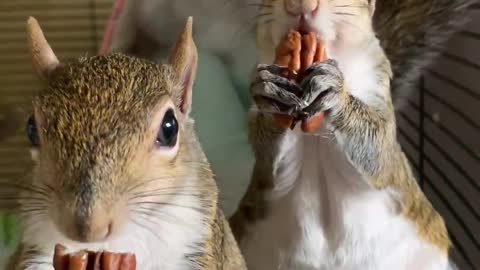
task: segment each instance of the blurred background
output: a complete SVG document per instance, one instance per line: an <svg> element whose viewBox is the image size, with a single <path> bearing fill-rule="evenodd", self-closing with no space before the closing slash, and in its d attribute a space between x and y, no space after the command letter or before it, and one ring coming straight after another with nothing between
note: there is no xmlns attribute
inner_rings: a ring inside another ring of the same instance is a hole
<svg viewBox="0 0 480 270"><path fill-rule="evenodd" d="M193 114L201 142L217 176L221 205L227 215L232 213L245 190L253 163L253 159L246 137L245 114L249 105L248 80L255 63L255 22L264 19L257 11L261 0L122 0L118 1L108 0L0 0L0 122L6 121L15 134L4 139L0 130L0 179L17 179L25 175L31 167L24 128L32 94L40 87L33 72L27 50L25 26L28 16L34 16L38 19L47 38L60 60L67 60L87 54L92 55L110 50L119 50L160 62L164 59L188 16L194 16L194 37L199 50L199 69L193 95ZM480 54L480 4L472 10L474 20L449 42L448 48L434 65L423 76L416 92L406 100L406 106L397 112L400 140L417 174L420 185L446 220L455 246L454 257L461 269L480 269ZM3 216L0 220L0 263L16 244L15 217Z"/></svg>

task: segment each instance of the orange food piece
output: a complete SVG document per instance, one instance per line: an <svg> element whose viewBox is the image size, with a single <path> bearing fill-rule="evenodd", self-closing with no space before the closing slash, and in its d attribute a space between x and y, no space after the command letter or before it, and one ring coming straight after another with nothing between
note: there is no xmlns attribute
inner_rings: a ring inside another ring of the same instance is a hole
<svg viewBox="0 0 480 270"><path fill-rule="evenodd" d="M301 65L300 61L301 45L302 38L301 34L297 31L292 30L288 34L284 40L279 45L276 50L276 58L274 63L281 66L288 67L290 71L289 74L285 74L285 76L291 79L295 79L300 69L300 65Z"/></svg>
<svg viewBox="0 0 480 270"><path fill-rule="evenodd" d="M301 73L313 64L316 53L317 47L317 39L315 33L311 32L307 34L302 36L302 40L301 59Z"/></svg>
<svg viewBox="0 0 480 270"><path fill-rule="evenodd" d="M315 52L314 63L319 62L325 61L327 59L326 54L326 49L325 45L321 42L319 42Z"/></svg>
<svg viewBox="0 0 480 270"><path fill-rule="evenodd" d="M311 133L315 131L323 122L325 115L325 113L324 112L320 112L315 115L311 117L308 119L302 121L301 126L302 131L306 133Z"/></svg>
<svg viewBox="0 0 480 270"><path fill-rule="evenodd" d="M291 127L293 123L294 118L293 117L289 115L281 114L274 113L273 116L274 119L277 124L282 128L286 129Z"/></svg>
<svg viewBox="0 0 480 270"><path fill-rule="evenodd" d="M61 245L56 245L54 254L53 263L55 270L127 270L136 270L136 258L134 254L124 253L114 253L105 251L103 252L95 252L84 250L71 254L66 254L66 248Z"/></svg>
<svg viewBox="0 0 480 270"><path fill-rule="evenodd" d="M119 256L115 256L115 254L108 252L104 252L103 257L102 264L102 269L121 270L119 269L121 261L121 257Z"/></svg>
<svg viewBox="0 0 480 270"><path fill-rule="evenodd" d="M307 133L311 133L313 132L322 124L325 117L325 113L324 112L320 112L309 118L302 121L301 128L303 132ZM320 42L318 42L316 48L314 59L312 63L321 62L326 60L326 49L324 43Z"/></svg>
<svg viewBox="0 0 480 270"><path fill-rule="evenodd" d="M284 76L290 79L297 80L301 79L301 73L314 63L324 61L326 58L326 49L324 43L317 39L316 34L312 32L302 35L297 31L291 30L277 48L276 53L275 64L282 66L288 67L289 70L288 74L284 74ZM311 117L302 121L301 127L302 131L308 133L312 132L320 126L324 118L324 113L319 113ZM275 122L282 128L290 128L295 120L293 116L278 114L274 114L273 117Z"/></svg>
<svg viewBox="0 0 480 270"><path fill-rule="evenodd" d="M80 251L80 252L70 255L69 264L68 270L87 270L88 257L88 253L84 251Z"/></svg>

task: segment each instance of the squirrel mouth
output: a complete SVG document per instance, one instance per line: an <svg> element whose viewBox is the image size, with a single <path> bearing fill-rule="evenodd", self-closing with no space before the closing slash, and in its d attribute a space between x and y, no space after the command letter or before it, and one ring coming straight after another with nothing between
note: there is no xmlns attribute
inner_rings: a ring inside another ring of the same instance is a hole
<svg viewBox="0 0 480 270"><path fill-rule="evenodd" d="M303 16L301 17L300 17L298 25L296 29L299 33L303 35L306 34L311 33L309 32L314 32L318 34L316 30L311 26L311 22L310 24L307 19L306 20Z"/></svg>

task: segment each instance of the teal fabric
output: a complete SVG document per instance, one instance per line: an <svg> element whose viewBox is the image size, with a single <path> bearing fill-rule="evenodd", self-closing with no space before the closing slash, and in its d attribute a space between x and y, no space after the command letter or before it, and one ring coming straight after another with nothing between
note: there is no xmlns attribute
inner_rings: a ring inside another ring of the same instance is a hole
<svg viewBox="0 0 480 270"><path fill-rule="evenodd" d="M246 124L246 112L248 104L248 91L246 74L240 65L232 68L221 61L219 57L203 52L199 52L199 68L194 88L192 116L195 120L197 132L201 143L216 175L220 191L220 203L227 217L235 210L238 201L244 192L247 182L250 177L251 170L253 163L253 156L247 143ZM2 258L17 243L16 222L14 217L4 216L0 218L0 245L0 267ZM247 57L243 60L244 66L249 65L252 59Z"/></svg>
<svg viewBox="0 0 480 270"><path fill-rule="evenodd" d="M246 116L248 101L248 90L245 77L235 73L216 56L200 52L199 57L199 67L197 79L194 87L192 115L195 121L198 135L203 148L213 168L220 190L220 203L227 217L235 210L236 204L245 190L247 181L250 177L253 160L253 156L247 143L246 122Z"/></svg>

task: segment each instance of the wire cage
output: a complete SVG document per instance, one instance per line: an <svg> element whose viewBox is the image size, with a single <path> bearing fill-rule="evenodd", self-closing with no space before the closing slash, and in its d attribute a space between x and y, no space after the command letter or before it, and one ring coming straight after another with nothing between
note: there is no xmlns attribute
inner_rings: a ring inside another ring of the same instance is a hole
<svg viewBox="0 0 480 270"><path fill-rule="evenodd" d="M445 219L453 245L453 257L460 269L480 269L480 144L478 139L480 135L479 107L480 97L479 85L480 81L480 55L478 51L480 44L480 4L476 4L472 11L472 21L451 39L435 63L427 68L417 84L418 90L406 99L403 107L397 110L398 136L401 144L416 173L419 184L434 206Z"/></svg>
<svg viewBox="0 0 480 270"><path fill-rule="evenodd" d="M435 207L445 218L454 247L453 257L460 269L480 269L480 95L480 4L476 4L472 11L472 21L458 34L453 37L436 62L426 69L417 86L418 90L405 99L404 106L397 110L398 138L416 173L420 186ZM84 53L95 54L100 48L103 34L114 0L50 0L41 2L33 0L2 0L0 6L0 107L8 105L27 106L36 83L29 66L24 39L24 23L26 18L31 15L38 17L52 44L61 58L75 58ZM0 179L21 177L29 163L29 159L22 127L17 131L17 136L0 143ZM14 219L3 217L1 235L5 243L15 244Z"/></svg>

